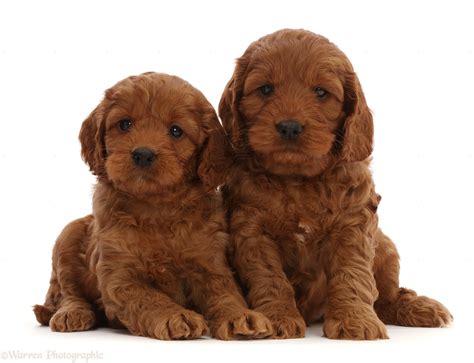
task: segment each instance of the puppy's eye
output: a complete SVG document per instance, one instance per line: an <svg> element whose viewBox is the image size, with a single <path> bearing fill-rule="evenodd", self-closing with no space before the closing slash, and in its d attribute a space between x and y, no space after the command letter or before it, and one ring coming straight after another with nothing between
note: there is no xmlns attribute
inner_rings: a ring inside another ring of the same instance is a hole
<svg viewBox="0 0 474 363"><path fill-rule="evenodd" d="M184 132L179 126L173 125L169 130L169 134L174 138L180 138L183 134Z"/></svg>
<svg viewBox="0 0 474 363"><path fill-rule="evenodd" d="M125 132L129 131L129 130L132 126L132 122L130 119L126 118L119 121L118 126L121 131Z"/></svg>
<svg viewBox="0 0 474 363"><path fill-rule="evenodd" d="M326 90L320 87L316 87L314 90L318 98L322 98L321 99L326 97L328 93Z"/></svg>
<svg viewBox="0 0 474 363"><path fill-rule="evenodd" d="M268 84L261 86L259 89L261 94L265 96L268 96L273 93L274 89L273 85Z"/></svg>

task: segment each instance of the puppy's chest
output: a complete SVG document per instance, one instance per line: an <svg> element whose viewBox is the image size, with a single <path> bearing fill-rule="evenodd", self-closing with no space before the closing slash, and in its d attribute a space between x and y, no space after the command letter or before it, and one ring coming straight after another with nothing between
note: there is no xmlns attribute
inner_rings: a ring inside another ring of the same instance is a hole
<svg viewBox="0 0 474 363"><path fill-rule="evenodd" d="M280 237L290 238L299 244L306 245L310 244L323 238L332 222L334 212L328 205L317 189L309 187L290 188L275 195L274 195L272 207L266 222L273 224L274 229Z"/></svg>
<svg viewBox="0 0 474 363"><path fill-rule="evenodd" d="M185 227L181 226L168 226L168 229L160 228L161 229L151 228L145 233L141 233L142 240L137 243L137 253L139 257L145 279L150 283L174 298L177 301L184 302L188 293L188 277L186 271L190 269L186 266L190 263L190 254L194 251L196 251L194 234L197 233L189 226Z"/></svg>
<svg viewBox="0 0 474 363"><path fill-rule="evenodd" d="M139 237L138 246L143 260L151 262L160 262L172 261L177 263L184 259L189 252L200 248L197 242L206 229L205 223L199 220L178 219L171 221L165 221L161 223L139 227L137 230Z"/></svg>
<svg viewBox="0 0 474 363"><path fill-rule="evenodd" d="M318 187L310 186L301 186L293 188L289 188L273 195L272 202L268 201L272 207L267 210L267 214L263 218L263 224L264 232L269 235L278 245L283 260L289 270L296 270L309 272L314 269L324 250L327 237L332 227L337 211L328 203L324 193Z"/></svg>
<svg viewBox="0 0 474 363"><path fill-rule="evenodd" d="M194 251L200 248L199 242L203 233L207 232L207 226L201 215L197 215L194 213L183 213L172 215L168 215L161 213L158 217L151 215L146 218L135 218L133 224L128 224L126 229L130 234L129 247L139 258L148 274L158 279L162 278L166 279L180 274L184 268L183 266L189 254Z"/></svg>

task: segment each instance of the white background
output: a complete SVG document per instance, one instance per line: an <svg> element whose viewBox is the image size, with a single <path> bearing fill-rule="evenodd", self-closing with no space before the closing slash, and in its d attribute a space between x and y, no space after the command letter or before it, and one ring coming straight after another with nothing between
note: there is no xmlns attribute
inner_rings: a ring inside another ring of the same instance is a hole
<svg viewBox="0 0 474 363"><path fill-rule="evenodd" d="M1 1L0 6L0 242L1 309L0 342L0 360L14 351L22 353L41 353L46 361L48 350L64 353L100 352L102 359L89 362L196 360L240 362L306 360L367 361L440 360L472 361L472 314L474 169L473 150L474 25L468 2L338 1L200 1L187 2L57 1ZM389 327L390 340L375 342L339 342L322 338L321 324L310 328L305 339L284 341L221 342L207 339L188 342L163 342L131 336L124 332L105 329L82 333L60 334L38 326L30 307L35 303L42 303L48 286L52 245L57 235L67 222L90 212L93 178L80 158L80 146L77 138L81 122L101 99L104 90L126 76L152 70L179 75L203 91L215 107L234 66L234 61L254 39L283 27L305 28L327 36L349 56L359 76L375 118L376 131L373 170L378 192L384 196L379 210L382 229L394 239L402 257L401 284L443 301L456 318L452 327L444 329L417 329Z"/></svg>

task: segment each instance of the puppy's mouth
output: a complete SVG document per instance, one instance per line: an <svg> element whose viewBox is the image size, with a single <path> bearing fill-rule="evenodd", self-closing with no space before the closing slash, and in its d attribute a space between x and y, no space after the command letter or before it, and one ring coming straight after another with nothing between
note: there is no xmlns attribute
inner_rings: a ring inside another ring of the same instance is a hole
<svg viewBox="0 0 474 363"><path fill-rule="evenodd" d="M148 167L144 168L142 167L138 167L134 165L133 168L133 174L134 174L139 178L150 179L156 176L157 173L156 172L155 167Z"/></svg>
<svg viewBox="0 0 474 363"><path fill-rule="evenodd" d="M285 164L292 163L296 163L298 164L305 163L313 159L313 157L304 152L301 147L293 146L290 147L282 146L276 148L270 152L264 153L257 152L257 155L266 159L271 160L276 163L281 163Z"/></svg>
<svg viewBox="0 0 474 363"><path fill-rule="evenodd" d="M300 164L305 163L309 161L312 161L314 158L304 153L296 151L290 151L286 150L288 151L279 152L274 154L274 158L277 162L290 163Z"/></svg>
<svg viewBox="0 0 474 363"><path fill-rule="evenodd" d="M307 154L307 151L302 143L297 141L293 141L295 142L281 142L276 145L273 149L271 153L271 154L275 155L279 155L284 156L282 155L294 156L298 155L303 156Z"/></svg>
<svg viewBox="0 0 474 363"><path fill-rule="evenodd" d="M156 183L157 181L157 179L156 174L148 172L146 172L139 170L135 176L134 175L135 182L142 184Z"/></svg>
<svg viewBox="0 0 474 363"><path fill-rule="evenodd" d="M284 153L289 153L293 154L298 153L304 153L303 147L297 142L284 142L280 144L279 144L276 149L275 151L277 152Z"/></svg>

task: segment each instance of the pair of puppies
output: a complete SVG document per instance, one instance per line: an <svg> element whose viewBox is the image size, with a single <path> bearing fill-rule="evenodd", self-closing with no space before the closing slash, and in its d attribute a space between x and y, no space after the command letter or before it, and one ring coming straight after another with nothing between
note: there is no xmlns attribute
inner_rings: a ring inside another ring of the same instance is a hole
<svg viewBox="0 0 474 363"><path fill-rule="evenodd" d="M223 131L212 108L200 93L179 79L163 75L147 74L122 81L106 93L105 99L84 123L80 135L84 157L99 180L94 197L94 215L71 223L60 235L53 254L53 273L46 303L35 307L38 321L60 331L84 330L95 326L101 320L128 328L132 333L165 339L195 337L206 333L207 327L202 316L186 308L197 310L208 320L212 335L223 340L239 336L291 338L304 336L305 325L324 317L324 332L327 337L349 339L374 339L387 337L384 323L413 326L442 326L450 323L451 315L439 302L398 287L399 262L395 246L377 227L377 207L379 202L368 167L373 135L372 119L358 80L347 57L326 39L306 31L282 30L253 42L238 62L233 76L224 91L219 110L227 135ZM248 303L255 311L248 310L226 262L225 253L228 248ZM225 216L216 187L221 184L231 233L229 247Z"/></svg>

